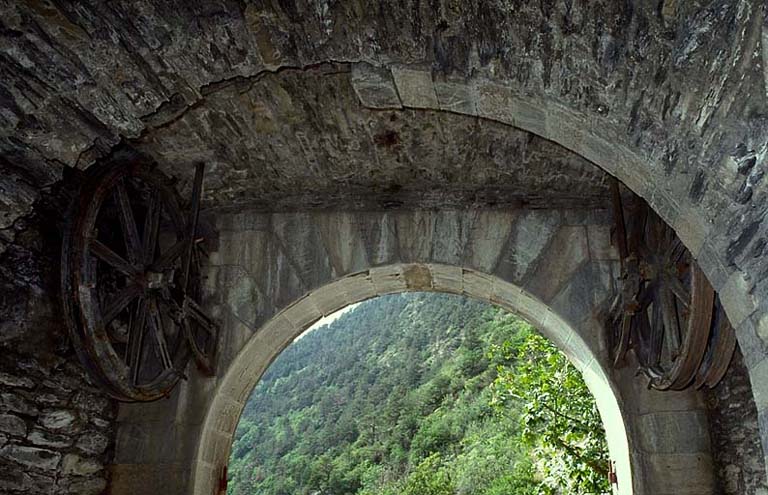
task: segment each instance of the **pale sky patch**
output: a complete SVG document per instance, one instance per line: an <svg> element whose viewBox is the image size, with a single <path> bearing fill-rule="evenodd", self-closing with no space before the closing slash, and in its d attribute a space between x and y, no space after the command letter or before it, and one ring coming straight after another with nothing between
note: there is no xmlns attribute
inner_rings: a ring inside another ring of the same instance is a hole
<svg viewBox="0 0 768 495"><path fill-rule="evenodd" d="M295 339L296 340L300 339L309 333L325 325L329 325L343 315L359 306L360 303L356 303L347 306L332 313L320 319L311 326Z"/></svg>

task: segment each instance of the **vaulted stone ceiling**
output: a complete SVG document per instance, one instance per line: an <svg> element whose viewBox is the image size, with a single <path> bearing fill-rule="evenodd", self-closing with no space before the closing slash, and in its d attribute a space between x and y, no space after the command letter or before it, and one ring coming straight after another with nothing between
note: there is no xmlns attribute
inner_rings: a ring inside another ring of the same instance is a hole
<svg viewBox="0 0 768 495"><path fill-rule="evenodd" d="M370 109L362 106L350 80L350 65L330 64L308 70L286 70L254 80L241 80L218 88L200 103L132 142L134 147L155 159L168 174L181 178L180 189L189 190L194 162L202 161L208 164L206 203L210 207L246 206L269 210L297 210L311 208L356 208L505 206L551 207L564 205L582 207L603 206L608 198L606 176L602 170L562 147L524 131L492 121L446 112L409 109Z"/></svg>
<svg viewBox="0 0 768 495"><path fill-rule="evenodd" d="M368 110L349 89L346 64L365 63L375 67L417 69L439 81L505 85L512 94L532 101L548 119L546 128L532 131L577 149L603 166L614 165L638 193L673 211L702 203L710 224L730 223L735 216L725 205L759 203L766 183L754 161L765 154L766 102L765 40L768 33L763 0L693 2L586 0L395 1L391 2L305 0L255 1L176 1L133 0L118 2L85 1L77 2L0 2L0 245L9 240L13 223L31 211L33 203L71 168L87 169L123 145L134 145L185 180L184 158L203 157L212 164L210 205L243 205L275 208L327 206L424 205L526 203L534 206L578 199L591 204L604 193L604 177L585 163L543 140L487 120L418 110ZM754 223L761 210L747 205L742 224ZM515 126L515 119L493 114L489 118Z"/></svg>

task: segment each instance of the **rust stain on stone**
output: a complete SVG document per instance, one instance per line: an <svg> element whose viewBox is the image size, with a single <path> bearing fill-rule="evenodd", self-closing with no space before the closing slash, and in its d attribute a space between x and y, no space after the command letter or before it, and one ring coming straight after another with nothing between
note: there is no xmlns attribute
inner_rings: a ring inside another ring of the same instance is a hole
<svg viewBox="0 0 768 495"><path fill-rule="evenodd" d="M392 130L388 130L374 136L374 141L378 146L383 147L389 147L394 146L400 143L400 137L397 132Z"/></svg>
<svg viewBox="0 0 768 495"><path fill-rule="evenodd" d="M406 265L403 270L403 276L405 280L407 288L410 290L428 290L432 289L432 277L428 268L423 265Z"/></svg>

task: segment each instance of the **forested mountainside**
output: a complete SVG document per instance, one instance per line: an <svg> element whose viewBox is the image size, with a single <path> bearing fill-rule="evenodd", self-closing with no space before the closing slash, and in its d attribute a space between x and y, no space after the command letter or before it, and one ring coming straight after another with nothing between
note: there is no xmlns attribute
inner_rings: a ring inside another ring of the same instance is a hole
<svg viewBox="0 0 768 495"><path fill-rule="evenodd" d="M287 348L270 367L249 400L239 424L230 459L228 495L510 495L608 493L606 452L602 429L593 401L577 372L556 349L520 319L488 305L458 296L414 293L380 297L364 303L327 325L312 331Z"/></svg>

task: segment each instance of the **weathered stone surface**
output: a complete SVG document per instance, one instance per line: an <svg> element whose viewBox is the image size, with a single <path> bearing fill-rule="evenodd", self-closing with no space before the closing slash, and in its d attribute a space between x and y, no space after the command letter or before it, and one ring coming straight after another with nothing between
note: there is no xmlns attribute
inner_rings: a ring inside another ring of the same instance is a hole
<svg viewBox="0 0 768 495"><path fill-rule="evenodd" d="M439 106L432 79L431 72L429 69L421 69L397 67L392 69L392 74L396 83L398 92L404 105L409 107L416 108L438 109Z"/></svg>
<svg viewBox="0 0 768 495"><path fill-rule="evenodd" d="M71 446L73 442L72 438L65 435L60 435L39 429L35 429L29 433L27 440L32 444L49 448L59 449Z"/></svg>
<svg viewBox="0 0 768 495"><path fill-rule="evenodd" d="M8 414L0 414L0 432L15 436L25 436L27 432L26 422L17 416Z"/></svg>
<svg viewBox="0 0 768 495"><path fill-rule="evenodd" d="M50 471L54 470L58 465L61 455L53 451L34 447L30 447L18 445L7 445L0 450L0 457L12 462L14 462L30 468L40 469Z"/></svg>
<svg viewBox="0 0 768 495"><path fill-rule="evenodd" d="M46 412L40 416L40 424L45 428L55 432L64 432L71 433L75 431L79 428L78 423L78 417L74 412L67 410L57 410Z"/></svg>
<svg viewBox="0 0 768 495"><path fill-rule="evenodd" d="M94 413L102 415L107 415L112 404L110 400L104 396L89 391L87 392L82 390L75 393L71 400L71 404L80 411L90 413Z"/></svg>
<svg viewBox="0 0 768 495"><path fill-rule="evenodd" d="M717 478L723 495L751 494L760 494L768 491L763 454L763 449L760 441L758 415L752 395L748 372L743 363L741 353L737 351L731 366L719 385L706 393L706 401L710 424Z"/></svg>
<svg viewBox="0 0 768 495"><path fill-rule="evenodd" d="M0 391L6 395L3 400L26 412L0 412L0 493L19 494L59 494L102 493L107 482L105 467L109 462L114 436L114 413L111 401L96 392L76 363L76 357L70 354L66 360L55 355L46 356L44 360L16 354L7 348L0 351L0 372L4 378L0 385ZM67 459L69 474L64 473L61 459ZM86 420L92 426L78 434Z"/></svg>
<svg viewBox="0 0 768 495"><path fill-rule="evenodd" d="M77 441L75 447L86 454L93 455L99 455L104 453L110 442L110 438L100 433L93 431L85 431Z"/></svg>
<svg viewBox="0 0 768 495"><path fill-rule="evenodd" d="M189 190L192 160L209 163L208 207L236 209L248 205L262 210L466 208L470 205L551 207L575 202L590 208L605 200L605 174L585 160L542 138L550 139L603 167L644 197L679 231L724 299L734 320L762 331L768 296L768 224L765 220L768 94L767 25L764 1L564 2L455 2L447 7L419 2L375 8L359 2L333 2L322 8L307 0L235 5L189 1L185 5L129 1L118 4L9 2L2 7L0 99L0 342L22 343L34 353L54 355L64 346L55 296L41 265L55 266L59 253L42 255L47 246L59 246L59 237L31 236L25 224L56 181L115 152L116 143L126 143L158 160L185 193ZM267 272L253 272L260 315L269 315L322 282L346 261L320 259L322 277L312 271L318 236L304 236L298 248L278 246L265 257L280 261ZM398 226L422 234L421 227L392 219L386 228L363 229L369 263L380 264L416 257L433 246L438 225L430 225L430 243L396 237ZM765 347L754 331L740 331L761 414L767 410ZM38 409L71 407L68 395L44 401L2 388L0 407L33 421ZM547 244L531 238L525 257L504 252L500 262L518 282L542 271L536 251ZM85 386L83 377L53 364L24 371L68 394ZM656 485L652 493L706 491L709 480L694 478L687 484ZM686 467L700 460L674 457L646 464L685 477ZM402 275L379 272L374 281L381 291L400 289L406 282ZM54 477L14 478L14 484L38 487ZM549 297L563 287L538 286L536 295ZM384 107L404 104L443 112ZM183 479L186 468L178 468L168 479ZM763 439L768 445L768 425L761 426ZM63 219L63 207L47 223ZM87 406L88 416L102 414Z"/></svg>
<svg viewBox="0 0 768 495"><path fill-rule="evenodd" d="M59 484L71 495L99 495L103 493L107 487L107 481L105 478L89 477L84 479L80 478L71 479Z"/></svg>
<svg viewBox="0 0 768 495"><path fill-rule="evenodd" d="M21 377L15 376L5 373L0 372L0 384L9 387L17 387L29 389L34 387L34 382L30 379L25 377Z"/></svg>
<svg viewBox="0 0 768 495"><path fill-rule="evenodd" d="M23 396L13 394L9 392L0 393L0 410L4 410L31 416L36 416L39 412L38 408Z"/></svg>
<svg viewBox="0 0 768 495"><path fill-rule="evenodd" d="M352 83L355 91L364 107L379 109L397 109L402 107L392 76L391 72L386 68L375 67L368 64L355 64L352 68Z"/></svg>
<svg viewBox="0 0 768 495"><path fill-rule="evenodd" d="M75 454L66 454L63 459L61 469L63 474L67 475L84 476L96 473L104 468L102 464L91 459L81 457Z"/></svg>

